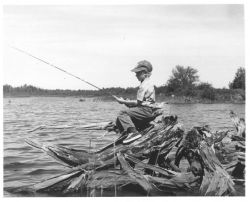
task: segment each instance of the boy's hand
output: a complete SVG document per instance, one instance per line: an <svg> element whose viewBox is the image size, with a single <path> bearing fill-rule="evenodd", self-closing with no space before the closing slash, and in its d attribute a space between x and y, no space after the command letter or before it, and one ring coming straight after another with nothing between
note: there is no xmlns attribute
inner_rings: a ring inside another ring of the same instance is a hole
<svg viewBox="0 0 250 202"><path fill-rule="evenodd" d="M125 102L124 98L120 97L120 98L116 96L113 96L116 100L118 103L123 104Z"/></svg>

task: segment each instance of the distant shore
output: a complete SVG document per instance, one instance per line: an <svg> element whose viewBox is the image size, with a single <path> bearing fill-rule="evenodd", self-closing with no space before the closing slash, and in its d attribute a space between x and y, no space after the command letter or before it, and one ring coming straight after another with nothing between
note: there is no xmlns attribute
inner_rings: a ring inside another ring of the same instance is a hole
<svg viewBox="0 0 250 202"><path fill-rule="evenodd" d="M240 103L245 103L245 89L216 89L205 85L203 88L199 87L195 87L190 89L178 89L173 92L169 91L166 86L156 87L156 102L164 102L170 104L182 104L205 103L205 104L212 103ZM9 85L3 85L3 94L4 98L46 97L73 97L78 99L82 102L86 99L91 99L94 101L111 101L115 99L110 95L117 95L115 96L131 99L136 99L136 95L138 88L110 88L98 90L65 90L57 89L53 90L43 89L28 85L26 85L19 87L13 87Z"/></svg>
<svg viewBox="0 0 250 202"><path fill-rule="evenodd" d="M203 99L195 97L179 96L164 96L160 95L162 96L157 96L156 101L159 102L163 102L166 104L198 104L196 103L205 104L220 104L218 103L227 104L245 104L245 100L244 100L240 97L233 97L232 95L231 99L225 100L226 99L215 100ZM91 100L95 102L106 101L111 101L115 100L111 97L107 96L88 96L84 97L80 96L55 96L49 95L51 96L47 96L41 95L43 96L4 96L5 99L18 98L46 97L53 97L70 98L68 97L74 98L79 100L79 102L84 102L88 100ZM136 99L134 98L135 97L123 95L125 96L120 96L122 97L132 99Z"/></svg>
<svg viewBox="0 0 250 202"><path fill-rule="evenodd" d="M205 104L220 104L218 103L226 104L224 103L233 104L245 104L245 100L240 99L236 99L232 98L232 100L215 100L203 99L194 97L190 97L182 96L175 97L167 96L169 97L164 97L166 98L162 100L164 100L166 104L194 104L198 103ZM160 98L159 100L161 101L162 99Z"/></svg>

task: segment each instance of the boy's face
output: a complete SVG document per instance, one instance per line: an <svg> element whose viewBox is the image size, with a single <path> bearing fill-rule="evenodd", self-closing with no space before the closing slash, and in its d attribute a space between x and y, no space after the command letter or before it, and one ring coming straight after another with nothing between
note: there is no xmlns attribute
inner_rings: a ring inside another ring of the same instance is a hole
<svg viewBox="0 0 250 202"><path fill-rule="evenodd" d="M146 77L146 72L144 71L139 71L141 72L136 72L136 76L139 81L142 82Z"/></svg>

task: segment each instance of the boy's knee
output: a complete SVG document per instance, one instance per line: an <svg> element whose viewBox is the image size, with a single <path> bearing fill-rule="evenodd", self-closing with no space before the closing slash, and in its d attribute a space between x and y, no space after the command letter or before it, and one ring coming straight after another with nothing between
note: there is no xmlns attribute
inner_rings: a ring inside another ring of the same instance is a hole
<svg viewBox="0 0 250 202"><path fill-rule="evenodd" d="M118 115L118 118L120 116L127 115L127 111L125 110L121 110Z"/></svg>

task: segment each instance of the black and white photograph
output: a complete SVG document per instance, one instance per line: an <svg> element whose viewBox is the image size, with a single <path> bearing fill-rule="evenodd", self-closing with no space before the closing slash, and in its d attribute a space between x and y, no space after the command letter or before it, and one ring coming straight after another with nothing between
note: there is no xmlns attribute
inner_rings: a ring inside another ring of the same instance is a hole
<svg viewBox="0 0 250 202"><path fill-rule="evenodd" d="M246 7L243 0L233 4L221 3L206 4L130 3L117 4L113 3L63 4L2 4L3 47L2 83L3 89L2 107L3 177L3 197L170 197L197 196L205 198L209 196L223 197L246 196L245 185L246 181L245 156L246 125L245 42Z"/></svg>

